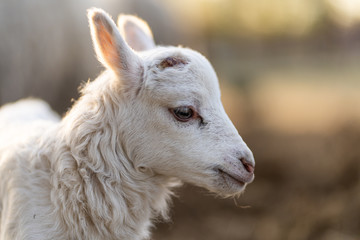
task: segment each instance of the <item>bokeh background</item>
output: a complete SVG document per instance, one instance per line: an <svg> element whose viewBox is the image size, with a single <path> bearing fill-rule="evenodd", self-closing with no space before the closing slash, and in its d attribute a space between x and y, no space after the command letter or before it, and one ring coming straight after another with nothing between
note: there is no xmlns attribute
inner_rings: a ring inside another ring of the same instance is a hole
<svg viewBox="0 0 360 240"><path fill-rule="evenodd" d="M202 189L186 185L178 190L171 210L172 222L158 221L155 225L153 239L163 240L222 239L229 240L252 239L256 240L303 239L330 240L351 240L360 239L360 0L187 0L177 1L155 0L104 0L100 1L70 0L0 0L0 104L31 96L46 99L56 111L62 114L71 106L71 98L78 98L77 89L80 83L95 78L103 68L96 60L92 49L85 9L94 6L103 8L116 18L119 13L130 13L138 15L148 21L153 30L157 43L164 45L182 45L198 50L210 59L219 76L225 108L242 136L254 153L256 160L256 179L239 199L221 199Z"/></svg>

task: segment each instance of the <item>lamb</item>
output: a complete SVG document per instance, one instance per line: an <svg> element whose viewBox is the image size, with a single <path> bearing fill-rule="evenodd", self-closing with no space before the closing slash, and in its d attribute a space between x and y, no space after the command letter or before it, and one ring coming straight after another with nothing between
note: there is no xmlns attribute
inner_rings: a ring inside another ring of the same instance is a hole
<svg viewBox="0 0 360 240"><path fill-rule="evenodd" d="M240 136L225 112L221 102L217 76L207 59L197 52L184 47L164 47L155 45L151 31L147 23L133 16L120 15L117 27L109 15L100 9L92 8L88 12L92 39L97 56L106 69L98 78L83 87L81 97L61 120L44 101L33 99L21 100L0 108L0 239L149 239L153 219L159 217L168 218L167 211L173 188L184 182L199 186L225 197L238 196L254 178L254 156Z"/></svg>

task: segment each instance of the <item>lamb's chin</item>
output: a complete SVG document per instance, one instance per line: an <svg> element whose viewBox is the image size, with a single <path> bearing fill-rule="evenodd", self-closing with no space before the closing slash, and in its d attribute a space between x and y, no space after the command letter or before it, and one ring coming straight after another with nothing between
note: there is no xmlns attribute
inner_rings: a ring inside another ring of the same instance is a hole
<svg viewBox="0 0 360 240"><path fill-rule="evenodd" d="M222 197L237 197L241 195L245 190L248 183L243 182L233 178L230 176L226 174L219 174L216 179L213 180L213 182L212 186L207 188L212 192L213 192Z"/></svg>
<svg viewBox="0 0 360 240"><path fill-rule="evenodd" d="M238 197L245 191L247 184L247 183L242 182L232 178L228 176L224 176L218 175L217 176L208 182L203 184L200 181L196 183L193 182L192 185L193 185L204 188L213 193L221 197L227 198L230 197Z"/></svg>

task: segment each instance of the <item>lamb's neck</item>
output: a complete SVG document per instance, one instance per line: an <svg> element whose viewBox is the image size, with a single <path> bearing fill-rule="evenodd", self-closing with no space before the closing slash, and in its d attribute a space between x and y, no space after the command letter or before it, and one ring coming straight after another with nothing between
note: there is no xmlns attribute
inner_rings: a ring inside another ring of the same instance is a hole
<svg viewBox="0 0 360 240"><path fill-rule="evenodd" d="M62 129L58 132L64 133L60 137L64 143L56 149L56 174L54 186L58 186L57 192L58 198L58 206L69 228L82 225L82 229L73 229L73 232L83 232L90 223L98 231L90 234L99 234L105 237L113 235L126 239L133 239L136 234L141 233L142 237L147 236L150 223L150 219L160 215L166 217L168 202L170 198L173 181L167 177L156 175L149 175L139 172L133 167L131 159L128 159L121 137L118 133L118 125L109 123L104 119L112 119L101 105L95 112L89 110L85 112L78 106L85 106L80 102L65 118L61 124Z"/></svg>

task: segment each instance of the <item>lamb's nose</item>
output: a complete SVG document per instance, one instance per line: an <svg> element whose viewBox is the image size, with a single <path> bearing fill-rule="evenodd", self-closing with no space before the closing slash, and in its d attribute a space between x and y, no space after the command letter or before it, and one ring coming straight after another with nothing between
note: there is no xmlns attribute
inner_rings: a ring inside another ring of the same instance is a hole
<svg viewBox="0 0 360 240"><path fill-rule="evenodd" d="M244 158L240 158L240 160L242 163L247 172L252 173L254 173L254 169L255 169L254 163L250 161L243 157Z"/></svg>

